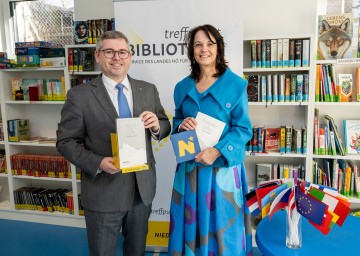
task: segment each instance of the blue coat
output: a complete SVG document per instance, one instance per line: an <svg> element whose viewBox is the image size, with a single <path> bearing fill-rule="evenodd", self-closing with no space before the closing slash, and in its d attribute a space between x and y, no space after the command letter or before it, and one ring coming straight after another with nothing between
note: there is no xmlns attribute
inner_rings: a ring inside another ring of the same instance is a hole
<svg viewBox="0 0 360 256"><path fill-rule="evenodd" d="M219 77L211 87L204 93L204 97L199 101L195 80L188 76L176 84L174 91L175 113L173 120L173 133L176 133L181 122L187 117L195 117L199 111L213 117L226 123L226 125L218 143L214 147L218 149L222 155L214 162L212 166L217 167L226 167L238 165L245 159L245 146L252 136L252 128L248 112L248 101L246 89L247 81L234 73L228 68L223 75Z"/></svg>

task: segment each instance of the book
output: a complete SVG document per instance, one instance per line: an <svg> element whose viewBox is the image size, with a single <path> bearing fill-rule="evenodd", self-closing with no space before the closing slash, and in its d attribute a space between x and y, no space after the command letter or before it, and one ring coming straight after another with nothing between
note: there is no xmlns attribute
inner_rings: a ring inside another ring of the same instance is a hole
<svg viewBox="0 0 360 256"><path fill-rule="evenodd" d="M357 67L355 70L355 90L354 95L355 95L354 97L355 101L360 102L360 68ZM360 44L360 41L359 42Z"/></svg>
<svg viewBox="0 0 360 256"><path fill-rule="evenodd" d="M288 67L289 65L289 38L284 38L283 41L282 57L283 59L283 67Z"/></svg>
<svg viewBox="0 0 360 256"><path fill-rule="evenodd" d="M347 119L343 121L344 129L345 152L347 154L354 154L359 155L360 153L360 120L347 120Z"/></svg>
<svg viewBox="0 0 360 256"><path fill-rule="evenodd" d="M256 40L251 40L251 64L251 68L256 68L257 66L257 49Z"/></svg>
<svg viewBox="0 0 360 256"><path fill-rule="evenodd" d="M201 112L198 112L196 118L195 118L197 123L196 132L200 147L201 150L203 150L210 147L213 147L219 140L225 127L225 123Z"/></svg>
<svg viewBox="0 0 360 256"><path fill-rule="evenodd" d="M302 67L309 67L310 63L309 64L310 56L310 40L308 39L303 39L302 42Z"/></svg>
<svg viewBox="0 0 360 256"><path fill-rule="evenodd" d="M343 102L351 102L352 100L352 89L353 85L352 78L352 74L346 74L340 73L342 74L337 74L338 82L338 93L340 96L340 101Z"/></svg>
<svg viewBox="0 0 360 256"><path fill-rule="evenodd" d="M133 168L139 166L145 166L147 162L146 146L145 131L144 124L140 118L116 118L116 131L118 143L119 169L129 168Z"/></svg>
<svg viewBox="0 0 360 256"><path fill-rule="evenodd" d="M264 151L266 152L271 151L275 151L280 152L280 128L265 128L265 146Z"/></svg>
<svg viewBox="0 0 360 256"><path fill-rule="evenodd" d="M345 149L344 144L339 132L338 131L337 127L334 121L331 116L327 115L324 115L325 119L328 120L329 124L329 130L334 132L335 141L337 150L338 153L343 156L344 154L345 156Z"/></svg>
<svg viewBox="0 0 360 256"><path fill-rule="evenodd" d="M260 81L259 75L249 75L247 79L248 81L247 89L248 101L251 102L258 102L259 100Z"/></svg>
<svg viewBox="0 0 360 256"><path fill-rule="evenodd" d="M340 13L342 14L337 14L319 15L318 18L317 53L317 60L332 60L350 58L352 57L352 40L353 18L353 13ZM331 40L331 44L327 43Z"/></svg>
<svg viewBox="0 0 360 256"><path fill-rule="evenodd" d="M87 21L74 21L74 43L77 44L87 44L88 42L88 28Z"/></svg>
<svg viewBox="0 0 360 256"><path fill-rule="evenodd" d="M201 153L200 145L198 140L197 135L195 130L188 130L190 131L186 131L174 134L171 135L170 138L173 148L177 163L179 163L195 159L195 157L200 151Z"/></svg>
<svg viewBox="0 0 360 256"><path fill-rule="evenodd" d="M11 142L19 142L20 140L24 140L29 138L30 134L29 120L27 119L12 119L14 120L9 120L7 121L8 129L8 141Z"/></svg>
<svg viewBox="0 0 360 256"><path fill-rule="evenodd" d="M302 63L302 57L303 51L302 46L303 48L302 44L302 40L300 39L295 39L295 52L294 61L295 67L301 67Z"/></svg>
<svg viewBox="0 0 360 256"><path fill-rule="evenodd" d="M271 40L270 58L271 62L270 63L270 67L272 68L276 68L278 64L278 49L277 51L278 44L277 39L271 39L270 42Z"/></svg>
<svg viewBox="0 0 360 256"><path fill-rule="evenodd" d="M271 180L272 178L272 164L268 163L257 163L256 166L256 178L257 186L262 182Z"/></svg>

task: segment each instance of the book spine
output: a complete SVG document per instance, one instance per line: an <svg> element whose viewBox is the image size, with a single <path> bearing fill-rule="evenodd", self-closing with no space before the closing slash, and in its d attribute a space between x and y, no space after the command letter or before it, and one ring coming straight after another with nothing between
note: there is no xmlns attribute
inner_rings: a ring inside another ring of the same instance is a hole
<svg viewBox="0 0 360 256"><path fill-rule="evenodd" d="M277 57L278 55L277 60L278 60L277 67L283 67L283 39L278 39L277 42Z"/></svg>
<svg viewBox="0 0 360 256"><path fill-rule="evenodd" d="M296 85L295 100L296 102L300 102L302 101L303 89L303 74L297 74L296 77Z"/></svg>
<svg viewBox="0 0 360 256"><path fill-rule="evenodd" d="M302 44L302 67L309 67L310 51L310 40L308 39L303 39Z"/></svg>
<svg viewBox="0 0 360 256"><path fill-rule="evenodd" d="M261 68L262 66L262 41L260 40L256 40L256 64L257 68Z"/></svg>
<svg viewBox="0 0 360 256"><path fill-rule="evenodd" d="M267 77L265 75L261 75L261 102L266 102L267 100Z"/></svg>
<svg viewBox="0 0 360 256"><path fill-rule="evenodd" d="M280 129L280 153L285 153L285 149L286 137L286 128L285 126L281 126Z"/></svg>
<svg viewBox="0 0 360 256"><path fill-rule="evenodd" d="M304 102L308 102L309 98L309 74L307 73L305 74L303 74L303 80L302 97L302 101Z"/></svg>
<svg viewBox="0 0 360 256"><path fill-rule="evenodd" d="M257 50L256 44L256 40L251 40L251 68L256 68L257 66L257 55L256 48Z"/></svg>
<svg viewBox="0 0 360 256"><path fill-rule="evenodd" d="M289 75L285 75L285 102L290 102L290 95L291 81L291 77Z"/></svg>
<svg viewBox="0 0 360 256"><path fill-rule="evenodd" d="M288 67L289 65L289 40L288 38L284 38L283 41L283 51L282 49L283 55L283 67Z"/></svg>
<svg viewBox="0 0 360 256"><path fill-rule="evenodd" d="M278 87L278 76L277 74L273 74L272 77L272 101L274 102L278 102L279 100L278 94L279 96Z"/></svg>
<svg viewBox="0 0 360 256"><path fill-rule="evenodd" d="M273 98L272 97L272 76L273 75L269 74L267 76L267 102L272 102Z"/></svg>
<svg viewBox="0 0 360 256"><path fill-rule="evenodd" d="M266 67L266 40L262 40L261 43L261 67L264 68Z"/></svg>
<svg viewBox="0 0 360 256"><path fill-rule="evenodd" d="M295 42L295 67L301 67L302 59L302 40L300 39L296 39Z"/></svg>
<svg viewBox="0 0 360 256"><path fill-rule="evenodd" d="M305 127L302 128L301 136L301 140L302 140L301 144L301 148L302 154L307 154L307 128Z"/></svg>
<svg viewBox="0 0 360 256"><path fill-rule="evenodd" d="M297 75L295 74L291 74L290 77L290 102L295 102L296 91Z"/></svg>
<svg viewBox="0 0 360 256"><path fill-rule="evenodd" d="M279 74L279 102L284 102L285 100L285 74Z"/></svg>
<svg viewBox="0 0 360 256"><path fill-rule="evenodd" d="M355 73L356 79L355 83L356 87L355 94L356 92L356 101L360 102L360 68L356 68ZM360 40L359 43L360 45ZM359 55L359 52L358 53Z"/></svg>
<svg viewBox="0 0 360 256"><path fill-rule="evenodd" d="M271 55L271 68L276 68L278 63L278 53L277 49L278 43L276 39L271 39L271 51L270 49Z"/></svg>
<svg viewBox="0 0 360 256"><path fill-rule="evenodd" d="M285 153L290 153L292 152L291 148L292 150L292 134L293 130L291 126L286 126L286 133L285 137L286 135L285 142Z"/></svg>
<svg viewBox="0 0 360 256"><path fill-rule="evenodd" d="M290 39L289 42L289 67L294 67L295 65L295 41L294 39Z"/></svg>
<svg viewBox="0 0 360 256"><path fill-rule="evenodd" d="M269 39L265 40L266 52L266 56L265 54L266 58L265 65L266 68L270 68L271 66L271 41L272 40Z"/></svg>

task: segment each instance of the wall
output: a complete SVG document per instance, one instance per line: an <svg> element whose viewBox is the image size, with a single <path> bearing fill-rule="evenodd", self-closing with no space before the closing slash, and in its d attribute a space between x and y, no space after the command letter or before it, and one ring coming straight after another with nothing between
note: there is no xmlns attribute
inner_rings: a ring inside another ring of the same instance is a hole
<svg viewBox="0 0 360 256"><path fill-rule="evenodd" d="M100 0L102 1L96 0L74 0L74 10L75 20L101 19L106 18L113 18L114 16L114 5L113 0Z"/></svg>
<svg viewBox="0 0 360 256"><path fill-rule="evenodd" d="M273 0L269 1L261 0L245 0L244 5L244 18L243 22L244 26L244 38L269 37L284 35L284 36L293 34L298 35L311 34L315 34L316 30L317 10L318 0Z"/></svg>

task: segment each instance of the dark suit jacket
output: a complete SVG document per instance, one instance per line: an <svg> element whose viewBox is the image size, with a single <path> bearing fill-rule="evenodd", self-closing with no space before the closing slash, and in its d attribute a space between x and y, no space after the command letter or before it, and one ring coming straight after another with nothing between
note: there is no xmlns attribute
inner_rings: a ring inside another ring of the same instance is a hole
<svg viewBox="0 0 360 256"><path fill-rule="evenodd" d="M116 126L115 119L119 117L103 83L101 75L87 83L70 89L67 94L67 99L63 107L57 133L57 148L60 154L73 164L82 170L81 189L82 205L89 210L102 212L125 211L131 207L134 197L136 181L143 203L148 206L155 196L156 182L155 161L151 144L151 132L146 128L147 158L150 170L133 173L120 173L112 175L105 172L96 174L103 158L112 156L110 134L116 132ZM159 95L155 85L129 77L133 96L133 116L137 117L145 110L155 113L159 119L160 127L159 140L170 134L170 123L160 102Z"/></svg>

